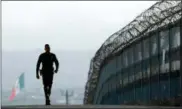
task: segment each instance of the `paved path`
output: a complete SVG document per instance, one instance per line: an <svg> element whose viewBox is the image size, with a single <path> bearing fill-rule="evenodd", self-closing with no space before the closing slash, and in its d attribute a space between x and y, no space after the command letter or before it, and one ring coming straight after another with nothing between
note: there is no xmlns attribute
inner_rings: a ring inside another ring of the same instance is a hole
<svg viewBox="0 0 182 109"><path fill-rule="evenodd" d="M182 109L182 107L167 107L151 106L136 106L116 105L117 106L111 105L67 105L69 106L65 105L53 105L49 106L39 105L29 105L25 106L2 106L1 109L19 109L17 108L22 109L34 109L47 108L58 109L67 108L71 109L72 108L79 108L77 109L82 108L96 108L96 109L100 108L104 108L109 109L107 108L114 109L112 108L123 109Z"/></svg>

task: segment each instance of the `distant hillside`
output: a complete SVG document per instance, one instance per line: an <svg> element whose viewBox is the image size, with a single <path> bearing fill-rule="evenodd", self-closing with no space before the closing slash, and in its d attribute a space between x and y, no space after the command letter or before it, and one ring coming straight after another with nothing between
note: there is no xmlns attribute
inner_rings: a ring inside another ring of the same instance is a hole
<svg viewBox="0 0 182 109"><path fill-rule="evenodd" d="M13 101L9 101L8 99L10 95L11 91L3 91L2 94L2 105L31 105L40 104L44 104L44 101L45 99L43 90L35 90L31 92L29 91L25 91L21 92L17 95ZM77 88L72 88L74 89L69 89L68 92L69 92L73 91L73 95L69 97L70 104L83 104L84 90L85 89ZM54 89L53 91L52 89L51 102L53 104L65 104L65 97L64 93L61 93L60 89ZM62 90L64 90L63 88Z"/></svg>
<svg viewBox="0 0 182 109"><path fill-rule="evenodd" d="M39 54L42 53L38 50L36 51L24 51L11 52L3 51L2 56L2 86L4 90L8 90L11 89L13 84L14 84L16 79L20 73L25 72L25 79L26 89L31 90L32 88L32 90L36 88L41 88L42 86L41 80L37 80L35 77L36 71L35 73L37 59ZM87 50L88 51L57 51L53 52L57 55L57 57L60 63L60 68L58 74L55 75L54 84L53 89L60 88L68 88L77 87L84 88L85 83L87 79L87 75L91 58L95 55L95 51L91 51Z"/></svg>

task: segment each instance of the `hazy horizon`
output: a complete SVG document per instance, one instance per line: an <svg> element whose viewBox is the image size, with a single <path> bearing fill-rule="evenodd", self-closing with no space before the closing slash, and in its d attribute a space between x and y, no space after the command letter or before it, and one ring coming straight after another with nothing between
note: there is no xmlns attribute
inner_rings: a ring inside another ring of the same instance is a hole
<svg viewBox="0 0 182 109"><path fill-rule="evenodd" d="M53 87L55 88L59 88L63 87L65 88L78 87L83 88L87 79L87 74L89 67L90 61L93 56L96 53L93 51L67 51L61 50L63 51L56 51L54 52L59 60L60 66L58 74L55 74L54 83ZM42 83L42 81L36 79L35 73L37 59L41 51L37 52L29 52L25 51L19 52L8 52L3 51L2 56L2 78L2 88L11 90L11 89L14 84L17 77L23 72L25 72L25 79L26 85L24 86L28 89L41 87ZM10 81L6 78L9 78L11 74L15 75L10 77L12 81ZM73 77L75 78L72 80L68 79ZM17 61L20 64L16 64ZM36 86L32 85L34 84L38 85Z"/></svg>

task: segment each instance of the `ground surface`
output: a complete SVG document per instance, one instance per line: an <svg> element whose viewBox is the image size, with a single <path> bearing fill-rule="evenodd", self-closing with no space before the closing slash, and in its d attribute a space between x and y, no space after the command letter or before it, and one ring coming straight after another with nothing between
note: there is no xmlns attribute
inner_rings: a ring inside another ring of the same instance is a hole
<svg viewBox="0 0 182 109"><path fill-rule="evenodd" d="M113 108L128 109L182 109L182 107L167 107L151 106L131 106L119 105L121 106L117 105L119 106L109 105L67 105L69 106L65 105L53 105L49 106L39 105L29 105L25 106L2 106L1 109L14 109L12 108L16 109L18 108L23 109L21 108L30 109L30 108L33 109L48 108L56 109L67 108L71 109L72 108L96 108L96 109L101 108L105 108L109 109L107 108L113 109Z"/></svg>

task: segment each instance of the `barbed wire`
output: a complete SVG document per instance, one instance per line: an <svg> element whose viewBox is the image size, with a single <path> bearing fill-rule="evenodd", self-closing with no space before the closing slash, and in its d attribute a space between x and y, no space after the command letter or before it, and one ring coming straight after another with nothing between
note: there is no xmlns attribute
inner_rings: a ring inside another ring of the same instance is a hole
<svg viewBox="0 0 182 109"><path fill-rule="evenodd" d="M120 30L111 35L102 45L98 50L95 55L92 59L90 63L90 68L88 74L88 80L85 86L84 101L84 103L88 103L92 102L95 91L98 81L99 71L102 63L109 57L115 54L120 51L125 47L127 43L132 42L130 41L135 40L140 37L144 37L149 33L167 25L170 23L173 23L177 21L181 18L181 8L182 6L181 1L167 1L163 0L156 3L144 12L142 13L126 26Z"/></svg>

